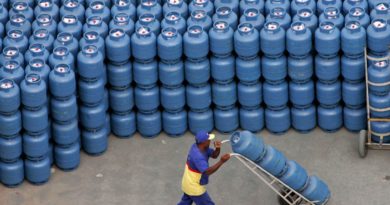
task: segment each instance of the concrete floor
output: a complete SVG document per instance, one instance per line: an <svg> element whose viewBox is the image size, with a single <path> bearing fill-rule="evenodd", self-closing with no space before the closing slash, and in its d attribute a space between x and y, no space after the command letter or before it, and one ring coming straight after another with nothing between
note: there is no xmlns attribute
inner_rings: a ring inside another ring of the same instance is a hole
<svg viewBox="0 0 390 205"><path fill-rule="evenodd" d="M40 186L34 186L26 182L18 188L11 189L0 186L0 205L113 205L175 205L181 197L180 184L188 147L193 143L193 136L189 132L183 137L175 139L162 134L154 139L145 139L137 135L130 139L119 139L115 137L111 137L108 151L100 157L93 157L83 154L81 165L75 172L63 172L55 168L51 179L47 184ZM390 182L390 152L370 150L366 159L359 159L356 148L356 134L350 133L344 129L332 134L322 132L319 128L308 134L300 134L291 129L287 134L280 136L271 135L266 131L259 133L265 141L283 151L288 158L293 159L300 163L312 174L316 174L327 182L332 192L332 198L328 205L382 205L389 204ZM221 170L212 176L208 188L209 192L216 204L231 205L269 205L278 204L276 194L271 191L237 160L233 159L223 166ZM225 145L222 153L231 151L229 147ZM225 139L229 136L218 135L218 139Z"/></svg>

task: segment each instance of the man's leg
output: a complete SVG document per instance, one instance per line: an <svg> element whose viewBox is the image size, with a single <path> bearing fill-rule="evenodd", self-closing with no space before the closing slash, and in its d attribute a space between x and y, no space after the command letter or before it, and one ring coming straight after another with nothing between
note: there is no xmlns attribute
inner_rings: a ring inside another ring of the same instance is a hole
<svg viewBox="0 0 390 205"><path fill-rule="evenodd" d="M191 197L184 193L181 200L177 205L192 205L193 201L191 198Z"/></svg>
<svg viewBox="0 0 390 205"><path fill-rule="evenodd" d="M215 205L215 204L210 197L206 191L205 193L199 196L191 196L192 200L194 201L196 205Z"/></svg>

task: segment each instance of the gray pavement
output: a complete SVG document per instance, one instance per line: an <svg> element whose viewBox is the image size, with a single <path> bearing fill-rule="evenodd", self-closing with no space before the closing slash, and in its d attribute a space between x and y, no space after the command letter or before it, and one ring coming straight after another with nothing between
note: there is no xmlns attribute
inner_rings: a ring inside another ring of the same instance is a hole
<svg viewBox="0 0 390 205"><path fill-rule="evenodd" d="M63 172L55 168L49 182L41 186L35 186L25 182L19 187L10 189L0 185L0 205L125 205L175 205L181 197L180 183L188 149L193 142L192 134L188 133L180 138L170 138L163 134L153 139L142 139L138 134L129 139L119 139L111 135L109 149L105 154L99 157L92 157L83 153L80 167L72 172ZM389 205L390 181L390 152L370 150L366 159L360 159L357 153L356 146L357 134L351 133L343 129L335 133L325 133L318 128L307 134L300 134L291 129L287 134L279 136L271 135L266 130L256 135L263 136L265 141L283 151L288 158L293 159L303 165L310 174L316 174L326 181L331 189L332 195L329 205ZM211 177L208 191L216 203L220 205L269 205L278 204L276 194L260 181L236 159L232 159L222 167L220 171ZM229 147L224 144L223 153L231 151ZM217 135L219 139L226 139L228 135Z"/></svg>

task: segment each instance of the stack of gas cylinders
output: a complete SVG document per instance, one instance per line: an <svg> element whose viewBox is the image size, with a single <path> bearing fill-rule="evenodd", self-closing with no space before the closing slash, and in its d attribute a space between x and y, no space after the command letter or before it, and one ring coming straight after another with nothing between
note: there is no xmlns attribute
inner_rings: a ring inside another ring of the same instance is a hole
<svg viewBox="0 0 390 205"><path fill-rule="evenodd" d="M101 155L108 147L108 137L110 133L122 138L132 137L136 131L146 138L153 138L163 131L171 137L181 136L188 130L192 132L217 130L222 133L230 133L240 128L254 132L260 131L265 128L275 134L285 133L291 127L300 132L307 133L318 125L323 131L334 132L343 126L352 132L365 129L367 125L365 83L365 47L371 57L368 63L369 68L371 117L388 119L389 93L389 62L387 58L390 41L390 8L387 0L201 0L13 0L0 2L0 79L4 84L1 90L0 102L15 102L11 105L1 103L0 118L0 146L5 152L0 155L2 170L13 170L18 166L19 171L7 173L25 173L26 178L34 184L44 183L49 177L46 164L51 161L62 170L76 169L80 162L80 148L90 155ZM390 123L374 121L371 126L377 134L389 132ZM18 184L16 180L12 182L1 181L10 186ZM39 170L44 170L42 176L34 176ZM34 153L38 146L40 152Z"/></svg>
<svg viewBox="0 0 390 205"><path fill-rule="evenodd" d="M306 198L311 201L315 201L315 204L325 204L329 199L331 195L330 191L325 182L315 175L309 176L307 172L300 164L295 161L287 159L282 152L281 152L274 147L270 145L265 144L262 139L257 137L249 131L242 131L240 132L234 132L231 136L230 140L233 152L237 153L252 161L261 167L266 171L276 177L289 187L303 195Z"/></svg>

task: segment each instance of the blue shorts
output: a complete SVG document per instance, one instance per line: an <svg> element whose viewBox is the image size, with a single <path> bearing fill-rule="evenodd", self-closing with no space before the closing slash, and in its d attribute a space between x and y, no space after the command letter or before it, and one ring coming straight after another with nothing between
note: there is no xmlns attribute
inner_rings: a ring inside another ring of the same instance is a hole
<svg viewBox="0 0 390 205"><path fill-rule="evenodd" d="M207 192L205 192L205 193L199 196L190 196L186 194L183 194L183 196L181 200L178 204L179 205L192 205L194 202L197 205L215 205L215 204L211 199Z"/></svg>

